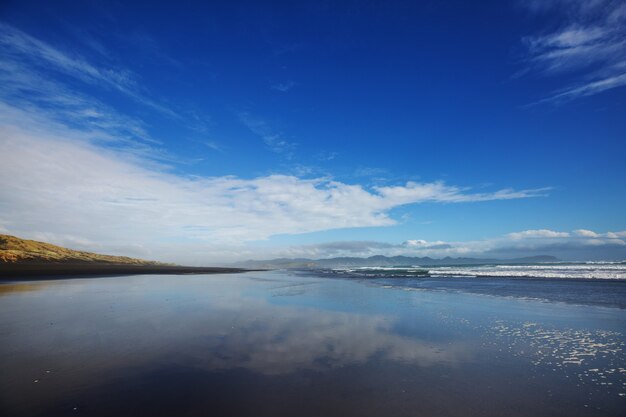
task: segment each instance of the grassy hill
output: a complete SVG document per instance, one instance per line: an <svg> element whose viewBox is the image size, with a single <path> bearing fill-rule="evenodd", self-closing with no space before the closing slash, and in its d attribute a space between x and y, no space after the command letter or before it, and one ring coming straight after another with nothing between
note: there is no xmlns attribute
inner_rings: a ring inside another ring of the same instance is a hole
<svg viewBox="0 0 626 417"><path fill-rule="evenodd" d="M0 234L0 281L7 279L11 280L28 279L53 279L57 277L66 278L70 276L99 276L149 274L204 274L231 273L246 272L240 268L206 267L183 266L156 262L121 256L114 256L74 250L47 243L23 239L13 236Z"/></svg>
<svg viewBox="0 0 626 417"><path fill-rule="evenodd" d="M113 256L81 251L73 250L47 243L23 239L13 236L0 234L0 264L41 264L45 263L62 264L104 264L127 265L163 265L159 263L122 256Z"/></svg>

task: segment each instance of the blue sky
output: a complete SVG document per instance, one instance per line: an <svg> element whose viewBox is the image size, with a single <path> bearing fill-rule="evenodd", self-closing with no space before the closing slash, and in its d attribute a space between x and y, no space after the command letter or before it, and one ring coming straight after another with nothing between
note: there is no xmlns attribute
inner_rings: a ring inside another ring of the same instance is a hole
<svg viewBox="0 0 626 417"><path fill-rule="evenodd" d="M264 257L399 254L439 256L513 256L548 252L566 258L625 258L626 174L626 4L622 1L550 0L546 1L440 2L198 2L127 4L123 2L3 2L0 11L0 140L5 150L0 157L0 227L1 231L81 248L191 263Z"/></svg>

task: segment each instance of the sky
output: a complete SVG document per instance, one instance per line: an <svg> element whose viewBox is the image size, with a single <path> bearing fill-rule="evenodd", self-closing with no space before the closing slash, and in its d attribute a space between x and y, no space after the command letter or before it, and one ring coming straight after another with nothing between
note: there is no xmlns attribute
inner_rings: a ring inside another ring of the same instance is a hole
<svg viewBox="0 0 626 417"><path fill-rule="evenodd" d="M86 250L197 265L223 264L249 259L383 255L513 257L547 254L566 260L626 260L626 0L427 1L177 2L27 1L4 0L0 5L0 232Z"/></svg>

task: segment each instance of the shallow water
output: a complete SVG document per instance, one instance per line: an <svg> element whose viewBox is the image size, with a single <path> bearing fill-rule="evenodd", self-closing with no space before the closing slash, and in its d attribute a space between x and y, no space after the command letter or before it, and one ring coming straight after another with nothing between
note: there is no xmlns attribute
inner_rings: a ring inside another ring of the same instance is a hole
<svg viewBox="0 0 626 417"><path fill-rule="evenodd" d="M324 415L553 416L622 415L626 405L626 310L592 303L564 303L549 299L523 299L523 287L516 287L513 296L505 292L475 293L470 282L445 291L418 285L419 279L398 285L397 279L353 280L280 272L255 272L235 275L133 276L0 284L0 415L20 416L109 415L193 416L208 415ZM611 292L601 280L585 291ZM563 289L575 294L580 286Z"/></svg>

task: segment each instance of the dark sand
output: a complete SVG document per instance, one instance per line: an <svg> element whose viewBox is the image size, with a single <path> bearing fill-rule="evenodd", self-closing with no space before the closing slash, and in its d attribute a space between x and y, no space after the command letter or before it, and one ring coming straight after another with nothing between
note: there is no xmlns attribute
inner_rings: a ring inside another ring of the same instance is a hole
<svg viewBox="0 0 626 417"><path fill-rule="evenodd" d="M245 272L249 270L238 268L214 267L198 267L167 265L131 265L86 263L82 264L60 263L56 264L52 263L44 263L40 264L32 263L25 263L23 264L0 264L0 279L16 279L25 278L32 279L32 277L53 279L61 277L72 276L90 276L153 274L202 274L235 273Z"/></svg>

